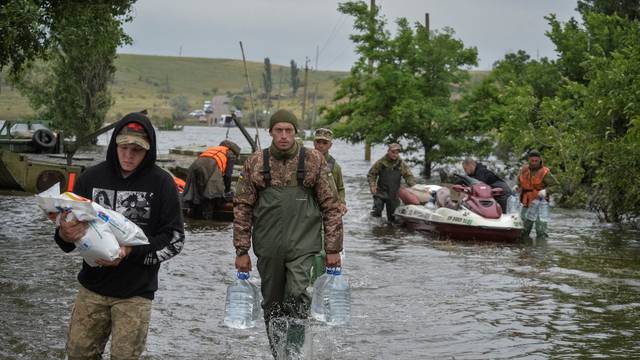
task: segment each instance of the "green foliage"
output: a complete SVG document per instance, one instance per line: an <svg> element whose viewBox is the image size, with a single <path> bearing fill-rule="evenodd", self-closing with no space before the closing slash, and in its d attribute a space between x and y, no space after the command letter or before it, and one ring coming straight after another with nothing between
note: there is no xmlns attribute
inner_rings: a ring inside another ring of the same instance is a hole
<svg viewBox="0 0 640 360"><path fill-rule="evenodd" d="M172 115L172 119L176 121L185 120L183 119L187 118L191 108L191 106L186 96L177 96L170 99L169 103L173 109Z"/></svg>
<svg viewBox="0 0 640 360"><path fill-rule="evenodd" d="M598 8L605 3L589 1L593 8L583 12L583 24L574 19L562 24L553 16L548 17L551 30L547 33L558 49L559 57L556 62L531 60L525 53L510 54L496 64L493 72L465 98L465 115L486 128L493 127L501 147L508 149L505 153L508 158L534 147L543 150L546 165L550 167L561 183L562 203L571 206L588 206L608 221L624 221L636 219L640 216L640 184L638 123L640 118L640 24L636 21L614 15L604 15Z"/></svg>
<svg viewBox="0 0 640 360"><path fill-rule="evenodd" d="M454 38L454 30L447 28L429 33L420 23L412 26L403 18L397 20L397 34L393 37L384 29L385 20L378 16L379 7L370 12L366 3L360 1L340 4L339 11L354 17L354 28L361 33L350 35L361 57L352 68L349 77L341 81L335 99L338 103L334 107L323 109L325 118L334 124L336 136L355 142L364 141L379 143L404 139L409 141L411 149L423 151L423 158L417 162L424 164L424 176L429 177L431 173L431 164L461 153L485 139L473 139L467 123L458 114L452 100L452 88L461 87L468 81L468 72L463 68L477 63L477 49L465 48L462 42Z"/></svg>
<svg viewBox="0 0 640 360"><path fill-rule="evenodd" d="M32 105L44 118L51 121L54 127L69 135L81 136L93 132L102 126L106 114L112 102L108 87L116 70L113 64L118 46L129 41L122 29L122 22L129 20L128 12L132 1L105 1L86 6L70 2L55 3L48 9L53 20L49 29L49 39L53 46L49 49L50 64L41 67L35 66L30 73L22 77L16 76L19 88L29 98ZM38 69L45 69L43 73L37 74Z"/></svg>
<svg viewBox="0 0 640 360"><path fill-rule="evenodd" d="M273 86L272 79L272 72L271 63L269 58L264 58L264 72L262 75L263 84L263 88L265 92L266 103L266 107L269 108L271 107L271 95Z"/></svg>
<svg viewBox="0 0 640 360"><path fill-rule="evenodd" d="M301 81L299 75L299 69L295 61L291 59L290 66L290 84L292 91L292 96L294 96L295 97L298 90L301 85Z"/></svg>
<svg viewBox="0 0 640 360"><path fill-rule="evenodd" d="M578 0L578 11L584 15L590 12L597 12L609 15L616 15L633 20L640 20L640 7L637 0Z"/></svg>

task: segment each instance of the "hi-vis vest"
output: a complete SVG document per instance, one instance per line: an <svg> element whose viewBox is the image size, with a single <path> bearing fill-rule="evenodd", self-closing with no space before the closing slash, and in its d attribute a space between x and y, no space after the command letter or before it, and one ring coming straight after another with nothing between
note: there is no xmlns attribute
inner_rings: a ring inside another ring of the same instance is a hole
<svg viewBox="0 0 640 360"><path fill-rule="evenodd" d="M536 174L532 174L528 164L520 170L519 180L521 188L521 194L520 199L524 207L528 207L531 202L537 197L539 191L545 188L543 181L544 177L550 172L549 168L543 166L534 173Z"/></svg>
<svg viewBox="0 0 640 360"><path fill-rule="evenodd" d="M204 152L199 155L199 157L206 157L214 159L216 161L217 165L223 175L226 169L227 163L227 152L230 150L224 146L214 146L212 147L208 147Z"/></svg>

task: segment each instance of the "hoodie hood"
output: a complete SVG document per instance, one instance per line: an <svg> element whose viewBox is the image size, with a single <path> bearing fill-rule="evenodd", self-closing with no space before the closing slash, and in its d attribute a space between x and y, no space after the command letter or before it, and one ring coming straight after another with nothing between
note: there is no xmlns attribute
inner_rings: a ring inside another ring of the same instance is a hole
<svg viewBox="0 0 640 360"><path fill-rule="evenodd" d="M140 165L131 176L135 176L139 171L139 170L147 168L155 164L156 158L156 138L155 131L151 123L151 122L145 114L139 112L135 112L126 115L116 124L113 130L107 151L107 162L112 169L120 174L121 169L118 159L116 148L117 147L116 140L117 135L119 134L123 127L132 122L138 123L143 126L148 136L150 147L144 159Z"/></svg>

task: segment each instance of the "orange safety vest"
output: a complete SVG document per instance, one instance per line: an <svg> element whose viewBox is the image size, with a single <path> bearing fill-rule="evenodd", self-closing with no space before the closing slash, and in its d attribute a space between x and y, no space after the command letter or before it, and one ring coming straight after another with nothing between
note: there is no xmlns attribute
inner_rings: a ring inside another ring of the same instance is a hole
<svg viewBox="0 0 640 360"><path fill-rule="evenodd" d="M179 192L179 193L183 193L186 185L186 182L180 178L173 176L174 181Z"/></svg>
<svg viewBox="0 0 640 360"><path fill-rule="evenodd" d="M227 152L230 150L224 146L214 146L209 148L199 155L199 157L208 157L213 159L216 161L217 165L223 175L225 173L227 162Z"/></svg>
<svg viewBox="0 0 640 360"><path fill-rule="evenodd" d="M531 202L537 197L539 191L545 188L543 181L544 177L550 172L549 168L543 166L534 173L533 175L528 165L525 165L521 170L519 176L519 180L521 188L521 192L520 199L524 207L528 207Z"/></svg>

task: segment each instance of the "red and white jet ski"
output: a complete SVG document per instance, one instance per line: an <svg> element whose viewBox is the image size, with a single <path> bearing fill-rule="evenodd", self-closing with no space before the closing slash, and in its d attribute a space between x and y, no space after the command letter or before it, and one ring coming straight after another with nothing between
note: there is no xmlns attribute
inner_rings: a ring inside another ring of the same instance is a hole
<svg viewBox="0 0 640 360"><path fill-rule="evenodd" d="M499 204L492 197L501 193L502 189L491 187L471 177L458 175L464 180L465 185L453 185L452 190L461 193L462 197L459 202L454 202L447 199L448 189L437 185L416 185L419 189L404 188L400 189L400 197L404 204L396 209L394 217L397 221L411 229L436 233L443 237L460 240L497 241L512 241L519 238L523 229L523 223L518 213L504 214ZM430 192L430 200L423 204L419 203L417 194L426 190ZM435 201L437 192L439 201Z"/></svg>

